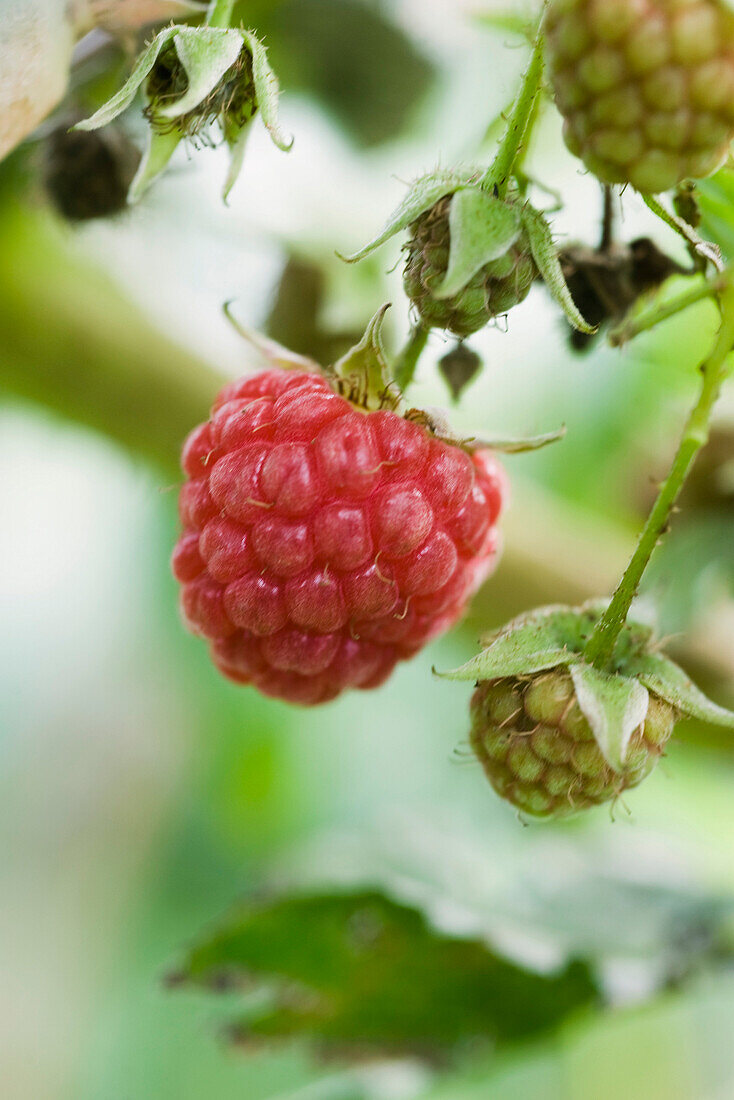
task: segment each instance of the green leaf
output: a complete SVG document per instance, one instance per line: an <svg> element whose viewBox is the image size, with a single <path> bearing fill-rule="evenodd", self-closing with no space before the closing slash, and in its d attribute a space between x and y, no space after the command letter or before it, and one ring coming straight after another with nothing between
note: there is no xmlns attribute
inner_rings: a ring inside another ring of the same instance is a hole
<svg viewBox="0 0 734 1100"><path fill-rule="evenodd" d="M578 310L571 295L562 272L556 248L548 225L542 214L528 204L522 208L522 223L527 233L532 254L539 271L551 295L561 307L572 325L581 332L592 334L596 332L598 328L589 325Z"/></svg>
<svg viewBox="0 0 734 1100"><path fill-rule="evenodd" d="M384 408L386 392L389 388L392 375L386 359L382 343L382 326L386 312L391 307L389 302L380 308L370 321L361 340L334 364L333 371L337 377L351 383L355 391L355 397L367 408ZM395 394L396 404L399 400L399 395Z"/></svg>
<svg viewBox="0 0 734 1100"><path fill-rule="evenodd" d="M125 110L132 102L140 86L152 70L163 47L180 31L181 27L171 26L161 31L138 57L130 76L124 86L93 115L89 118L81 121L73 128L81 130L93 130L106 125Z"/></svg>
<svg viewBox="0 0 734 1100"><path fill-rule="evenodd" d="M635 667L636 676L648 689L669 703L685 715L718 725L734 728L734 713L710 701L695 685L681 668L668 658L661 654L647 654L639 658Z"/></svg>
<svg viewBox="0 0 734 1100"><path fill-rule="evenodd" d="M223 130L225 139L230 150L230 163L222 193L223 202L227 203L231 191L240 173L243 163L247 140L251 129L252 119L248 120L243 126L233 126L229 120L225 119Z"/></svg>
<svg viewBox="0 0 734 1100"><path fill-rule="evenodd" d="M349 256L338 255L348 263L357 262L379 247L396 234L404 229L443 197L456 191L467 183L468 177L453 171L435 171L418 179L410 187L403 200L389 218L380 234L360 250Z"/></svg>
<svg viewBox="0 0 734 1100"><path fill-rule="evenodd" d="M472 681L524 675L566 664L575 657L578 630L576 613L572 608L550 607L523 615L512 621L487 640L489 644L481 653L456 670L436 674L446 679Z"/></svg>
<svg viewBox="0 0 734 1100"><path fill-rule="evenodd" d="M434 297L441 299L456 295L478 271L488 263L505 255L520 234L521 224L519 210L477 187L457 191L452 198L449 212L450 252L447 270L443 280L433 289Z"/></svg>
<svg viewBox="0 0 734 1100"><path fill-rule="evenodd" d="M133 203L137 202L153 181L165 168L179 143L182 139L180 134L175 130L165 133L161 133L149 127L148 129L147 146L137 172L130 186L128 194L128 202Z"/></svg>
<svg viewBox="0 0 734 1100"><path fill-rule="evenodd" d="M241 0L237 8L268 42L271 59L285 86L314 100L361 146L371 146L400 137L401 132L415 124L415 110L435 82L436 69L413 30L412 22L401 17L398 4L366 3L362 0L271 0L257 2Z"/></svg>
<svg viewBox="0 0 734 1100"><path fill-rule="evenodd" d="M289 151L293 143L293 137L287 137L281 129L278 120L278 108L279 86L277 78L269 64L265 47L252 31L243 31L243 36L252 54L253 74L256 101L263 121L275 145L283 151Z"/></svg>
<svg viewBox="0 0 734 1100"><path fill-rule="evenodd" d="M375 889L346 894L328 893L288 896L241 907L216 933L190 952L175 980L211 988L266 987L270 992L269 1001L255 1000L233 1035L250 1043L307 1037L322 1054L358 1060L383 1055L420 1057L432 1062L445 1062L468 1043L494 1045L543 1032L596 999L596 989L586 965L574 961L557 974L540 975L503 958L482 941L454 937L433 928L419 910L397 903Z"/></svg>
<svg viewBox="0 0 734 1100"><path fill-rule="evenodd" d="M236 30L206 27L184 28L179 29L174 38L175 49L188 78L188 86L183 94L173 102L165 106L156 105L156 114L166 118L175 119L195 109L214 89L236 61L243 47L244 39L242 33Z"/></svg>
<svg viewBox="0 0 734 1100"><path fill-rule="evenodd" d="M646 719L650 696L644 686L635 679L619 675L611 675L581 662L570 665L570 670L580 708L590 725L598 745L608 764L617 772L622 773L630 739L633 733Z"/></svg>

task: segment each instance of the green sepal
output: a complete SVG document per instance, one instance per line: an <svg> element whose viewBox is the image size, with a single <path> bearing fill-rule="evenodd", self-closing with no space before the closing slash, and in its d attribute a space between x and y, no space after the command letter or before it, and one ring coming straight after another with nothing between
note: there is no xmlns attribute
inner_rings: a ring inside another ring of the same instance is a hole
<svg viewBox="0 0 734 1100"><path fill-rule="evenodd" d="M521 219L527 235L534 261L550 293L563 310L569 321L578 331L593 335L598 329L587 323L576 306L565 281L549 226L541 213L528 204L522 208Z"/></svg>
<svg viewBox="0 0 734 1100"><path fill-rule="evenodd" d="M182 29L177 26L169 26L159 32L138 58L128 79L121 89L90 117L77 123L74 129L83 130L93 130L105 126L130 106L139 88L151 72L163 47Z"/></svg>
<svg viewBox="0 0 734 1100"><path fill-rule="evenodd" d="M458 293L482 267L506 254L521 233L521 217L518 209L484 191L478 187L456 191L452 199L449 212L450 253L446 273L443 280L431 290L436 299L447 299Z"/></svg>
<svg viewBox="0 0 734 1100"><path fill-rule="evenodd" d="M289 151L293 143L293 136L287 137L280 127L278 116L279 82L268 61L266 48L252 31L246 30L241 32L247 46L251 53L256 103L263 122L274 144L283 151Z"/></svg>
<svg viewBox="0 0 734 1100"><path fill-rule="evenodd" d="M128 193L128 202L133 203L137 202L153 181L165 169L175 150L182 140L181 134L174 130L164 133L149 127L148 131L146 148L136 174L131 183Z"/></svg>
<svg viewBox="0 0 734 1100"><path fill-rule="evenodd" d="M650 693L668 703L680 714L734 729L734 713L710 701L692 682L680 667L663 655L652 651L652 627L641 623L628 621L615 646L614 672L597 669L583 659L585 646L605 608L602 601L590 601L578 608L555 605L524 613L501 628L481 638L482 652L457 669L437 675L449 680L480 681L526 676L556 667L566 667L571 674L578 703L606 760L615 771L623 772L628 745L634 730L644 723L648 709Z"/></svg>
<svg viewBox="0 0 734 1100"><path fill-rule="evenodd" d="M252 118L239 127L235 125L228 119L224 119L223 134L230 151L230 162L222 193L222 198L226 205L232 189L240 173L243 163L247 140L251 129Z"/></svg>
<svg viewBox="0 0 734 1100"><path fill-rule="evenodd" d="M514 438L486 435L471 441L472 447L476 449L489 449L507 454L513 454L524 453L538 450L564 438L567 433L566 425L562 425L560 428L534 436Z"/></svg>
<svg viewBox="0 0 734 1100"><path fill-rule="evenodd" d="M466 186L475 173L469 174L449 170L433 172L421 177L411 185L403 200L389 218L379 235L357 252L347 256L336 253L346 262L353 263L362 259L378 248L393 236L407 227L442 198L457 191L461 187Z"/></svg>
<svg viewBox="0 0 734 1100"><path fill-rule="evenodd" d="M635 662L635 674L641 683L678 710L681 714L719 725L734 728L734 713L710 701L693 683L681 668L671 660L663 655L650 653L639 657Z"/></svg>
<svg viewBox="0 0 734 1100"><path fill-rule="evenodd" d="M644 723L648 711L649 697L647 689L636 679L620 675L613 675L599 670L591 665L578 661L570 664L569 669L574 685L578 705L589 723L597 744L608 764L618 773L623 773L629 743L634 731Z"/></svg>
<svg viewBox="0 0 734 1100"><path fill-rule="evenodd" d="M192 111L209 96L236 61L244 45L244 38L241 32L231 29L205 27L179 27L173 40L180 62L186 73L188 84L186 91L175 101L167 105L155 105L156 115L165 118L176 119Z"/></svg>
<svg viewBox="0 0 734 1100"><path fill-rule="evenodd" d="M548 607L520 616L509 623L499 631L485 639L487 646L482 652L457 669L436 674L445 679L470 681L487 680L526 675L564 665L573 660L578 635L577 614L573 609L561 607Z"/></svg>
<svg viewBox="0 0 734 1100"><path fill-rule="evenodd" d="M390 303L385 303L375 314L370 321L361 340L334 364L332 370L334 375L351 386L355 399L367 409L377 409L386 406L386 395L390 389L392 374L385 355L382 340L382 328L386 312L390 307ZM391 403L396 406L400 400L400 393L395 393L395 400Z"/></svg>

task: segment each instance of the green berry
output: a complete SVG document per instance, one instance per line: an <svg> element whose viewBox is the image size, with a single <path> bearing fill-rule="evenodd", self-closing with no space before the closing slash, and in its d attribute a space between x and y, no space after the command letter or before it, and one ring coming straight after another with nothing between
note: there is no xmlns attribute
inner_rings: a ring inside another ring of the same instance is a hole
<svg viewBox="0 0 734 1100"><path fill-rule="evenodd" d="M567 145L602 182L629 184L646 193L668 190L686 178L705 178L723 163L734 135L734 11L722 0L550 0L545 21L550 72L556 102L565 120L564 135Z"/></svg>
<svg viewBox="0 0 734 1100"><path fill-rule="evenodd" d="M490 320L507 312L526 297L538 273L524 230L504 255L480 268L457 294L447 299L435 297L435 291L444 278L448 266L450 246L449 212L452 196L448 194L420 216L410 227L411 237L407 245L407 258L404 271L404 288L425 325L447 330L460 337L466 337L482 328Z"/></svg>
<svg viewBox="0 0 734 1100"><path fill-rule="evenodd" d="M607 762L577 701L573 681L567 669L558 668L523 679L509 678L480 682L474 693L471 708L472 721L471 744L491 784L500 795L529 815L548 818L561 817L614 799L627 789L638 785L653 769L673 730L677 714L672 706L651 693L645 723L632 733L622 773L615 771Z"/></svg>

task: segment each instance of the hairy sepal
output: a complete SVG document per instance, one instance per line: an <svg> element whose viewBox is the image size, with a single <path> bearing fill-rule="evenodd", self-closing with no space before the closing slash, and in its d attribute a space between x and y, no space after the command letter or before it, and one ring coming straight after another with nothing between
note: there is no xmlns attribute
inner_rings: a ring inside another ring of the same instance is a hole
<svg viewBox="0 0 734 1100"><path fill-rule="evenodd" d="M452 198L449 213L450 249L449 259L445 277L434 289L434 296L442 300L458 294L474 275L487 264L505 255L521 233L521 221L519 210L477 187L458 190Z"/></svg>
<svg viewBox="0 0 734 1100"><path fill-rule="evenodd" d="M412 184L403 200L388 219L382 231L370 242L356 253L340 257L348 263L358 262L385 243L392 237L406 228L442 198L457 191L459 188L468 186L472 178L476 176L475 172L468 174L448 170L434 172L421 177Z"/></svg>

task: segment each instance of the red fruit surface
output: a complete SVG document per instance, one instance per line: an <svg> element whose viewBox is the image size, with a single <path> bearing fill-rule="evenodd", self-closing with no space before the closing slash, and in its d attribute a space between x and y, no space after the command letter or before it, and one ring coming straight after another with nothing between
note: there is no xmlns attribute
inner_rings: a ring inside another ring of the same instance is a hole
<svg viewBox="0 0 734 1100"><path fill-rule="evenodd" d="M334 392L318 374L270 370L229 385L220 393L208 422L194 429L185 444L181 462L188 478L180 493L183 532L173 553L173 571L182 586L182 609L187 626L210 641L213 659L223 673L238 683L252 684L266 694L302 705L326 702L348 688L374 688L385 680L399 660L408 658L459 618L470 596L494 566L498 544L497 523L506 490L503 470L487 451L472 456L431 436L426 429L387 410L364 412Z"/></svg>

